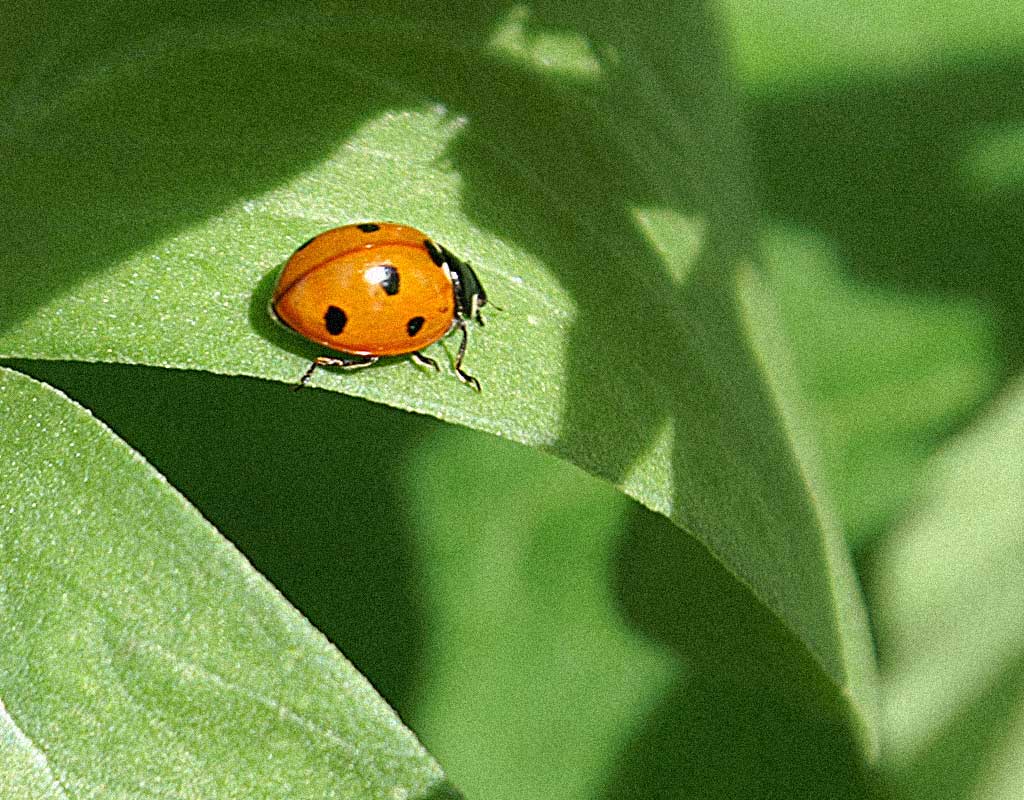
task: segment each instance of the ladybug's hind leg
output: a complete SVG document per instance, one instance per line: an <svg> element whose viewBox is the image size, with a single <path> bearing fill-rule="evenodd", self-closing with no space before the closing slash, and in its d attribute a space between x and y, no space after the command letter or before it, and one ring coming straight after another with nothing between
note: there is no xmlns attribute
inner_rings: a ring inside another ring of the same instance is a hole
<svg viewBox="0 0 1024 800"><path fill-rule="evenodd" d="M352 370L359 369L370 366L378 361L378 357L374 356L369 356L365 357L361 360L355 360L326 356L320 356L313 361L301 377L298 383L293 387L292 391L297 391L305 386L313 374L317 367L329 366L336 367L347 370Z"/></svg>

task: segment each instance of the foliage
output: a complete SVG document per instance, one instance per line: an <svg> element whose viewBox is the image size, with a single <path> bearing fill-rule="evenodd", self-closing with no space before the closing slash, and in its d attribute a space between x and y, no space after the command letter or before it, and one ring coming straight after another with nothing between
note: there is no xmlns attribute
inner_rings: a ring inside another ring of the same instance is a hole
<svg viewBox="0 0 1024 800"><path fill-rule="evenodd" d="M969 87L996 73L987 64L929 77L912 58L879 79L884 25L862 41L830 40L832 51L852 53L839 72L796 47L780 61L739 0L718 6L642 4L625 16L617 4L272 3L234 6L14 3L0 41L6 222L0 249L0 498L0 794L7 796L397 797L518 797L869 797L875 768L894 791L969 787L967 781L928 781L930 714L900 715L946 672L919 669L933 655L926 643L900 644L920 607L904 603L891 530L921 496L929 509L912 536L920 543L951 514L925 483L935 451L1004 387L1021 364L1019 254L998 244L1016 182L1009 79L994 80L947 131L946 81ZM399 360L355 373L317 372L314 390L288 391L315 349L273 325L264 311L276 270L294 247L331 224L389 218L420 226L473 263L498 307L473 337L466 366L484 382L483 394ZM866 616L836 519L861 557L880 624L884 715L878 716ZM974 483L947 491L978 499L988 474L1010 476L1020 459L1019 435L1005 460L986 464L966 442ZM799 43L832 12L804 1L781 13ZM966 190L942 172L962 142ZM999 136L965 138L999 106ZM970 38L1005 59L1014 37ZM738 94L724 52L731 36L744 82ZM991 525L1009 542L1020 521L1010 510ZM954 60L940 30L919 48ZM902 670L927 677L915 691L900 689ZM932 219L971 209L959 230ZM980 665L993 642L1012 637L976 637ZM952 729L941 753L960 753ZM990 430L1014 430L1004 413ZM898 105L916 87L921 103Z"/></svg>

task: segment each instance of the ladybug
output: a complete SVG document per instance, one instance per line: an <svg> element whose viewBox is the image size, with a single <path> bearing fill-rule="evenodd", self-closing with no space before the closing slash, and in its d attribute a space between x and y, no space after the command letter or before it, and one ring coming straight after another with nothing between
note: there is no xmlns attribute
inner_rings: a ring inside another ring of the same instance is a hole
<svg viewBox="0 0 1024 800"><path fill-rule="evenodd" d="M461 368L468 341L468 321L485 324L479 310L487 303L487 295L471 266L413 227L389 222L366 222L329 229L301 245L290 257L277 280L270 306L273 316L303 337L351 357L317 356L295 388L304 387L317 367L334 366L349 370L370 366L383 356L409 355L416 363L440 370L436 361L420 352L458 328L462 336L454 366L456 376L479 392L480 382Z"/></svg>

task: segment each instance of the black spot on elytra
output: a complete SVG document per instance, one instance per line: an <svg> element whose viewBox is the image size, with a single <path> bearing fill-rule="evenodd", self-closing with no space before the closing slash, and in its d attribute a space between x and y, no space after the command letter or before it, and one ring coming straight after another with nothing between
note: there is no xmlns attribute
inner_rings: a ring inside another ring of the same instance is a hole
<svg viewBox="0 0 1024 800"><path fill-rule="evenodd" d="M429 239L425 239L423 243L430 257L435 264L440 267L444 265L446 261L445 255L441 248Z"/></svg>
<svg viewBox="0 0 1024 800"><path fill-rule="evenodd" d="M319 237L315 236L305 242L297 248L294 252L296 253L304 249L308 246Z"/></svg>
<svg viewBox="0 0 1024 800"><path fill-rule="evenodd" d="M396 295L399 290L399 273L393 265L387 264L382 265L384 273L384 277L380 280L379 284L384 290L387 295L392 296Z"/></svg>
<svg viewBox="0 0 1024 800"><path fill-rule="evenodd" d="M407 332L410 337L415 336L420 331L424 324L425 320L423 316L417 316L410 319L407 323Z"/></svg>
<svg viewBox="0 0 1024 800"><path fill-rule="evenodd" d="M347 316L343 310L334 305L328 307L324 317L325 324L327 332L332 336L336 336L342 333L347 322Z"/></svg>
<svg viewBox="0 0 1024 800"><path fill-rule="evenodd" d="M371 233L380 230L380 226L376 224L372 223L363 223L355 225L359 230L366 233Z"/></svg>

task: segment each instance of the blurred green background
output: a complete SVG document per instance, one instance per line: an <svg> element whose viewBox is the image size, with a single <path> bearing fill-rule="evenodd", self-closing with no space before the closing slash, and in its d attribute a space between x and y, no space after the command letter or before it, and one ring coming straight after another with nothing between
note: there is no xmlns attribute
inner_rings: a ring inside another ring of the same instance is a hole
<svg viewBox="0 0 1024 800"><path fill-rule="evenodd" d="M727 8L768 225L767 260L778 279L797 364L807 395L818 403L832 486L854 545L887 527L909 502L915 472L944 439L973 418L1023 367L1021 237L1024 182L1024 6L1017 3L852 3L838 7L812 2L783 3L758 11L751 3L727 2Z"/></svg>
<svg viewBox="0 0 1024 800"><path fill-rule="evenodd" d="M766 5L730 0L724 2L767 219L765 259L776 281L800 383L816 414L824 470L850 545L857 557L875 630L882 679L883 747L879 792L885 796L916 798L1013 798L1023 787L1021 574L1024 531L1024 437L1021 372L1024 360L1024 5L1013 2L789 2Z"/></svg>

